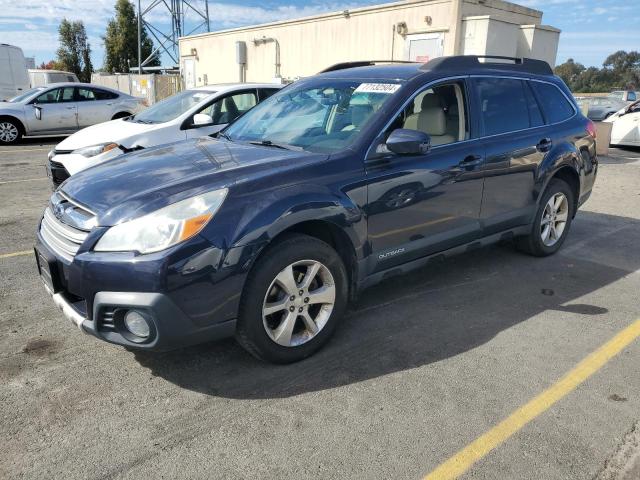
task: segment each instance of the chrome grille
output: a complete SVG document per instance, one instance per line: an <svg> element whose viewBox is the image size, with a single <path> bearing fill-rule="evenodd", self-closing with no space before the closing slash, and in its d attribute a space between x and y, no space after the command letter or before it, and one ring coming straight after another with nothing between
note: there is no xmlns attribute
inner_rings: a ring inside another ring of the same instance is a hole
<svg viewBox="0 0 640 480"><path fill-rule="evenodd" d="M74 203L57 191L51 198L50 204L45 210L40 227L40 233L44 241L51 249L55 253L66 260L71 261L88 235L91 228L95 222L95 215Z"/></svg>

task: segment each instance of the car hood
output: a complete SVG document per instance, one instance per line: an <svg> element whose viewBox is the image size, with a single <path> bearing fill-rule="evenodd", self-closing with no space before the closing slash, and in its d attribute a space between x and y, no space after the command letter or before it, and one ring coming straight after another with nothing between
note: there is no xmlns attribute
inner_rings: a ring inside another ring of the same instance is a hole
<svg viewBox="0 0 640 480"><path fill-rule="evenodd" d="M60 188L64 194L97 215L99 226L111 226L140 216L194 195L219 188L223 188L258 177L262 177L327 158L327 154L315 154L225 141L203 137L133 152L80 172L65 181Z"/></svg>
<svg viewBox="0 0 640 480"><path fill-rule="evenodd" d="M56 150L71 151L80 148L98 144L112 142L120 144L124 144L129 148L129 138L149 131L160 127L162 124L147 124L121 119L117 119L87 127L75 133L68 137L56 146Z"/></svg>

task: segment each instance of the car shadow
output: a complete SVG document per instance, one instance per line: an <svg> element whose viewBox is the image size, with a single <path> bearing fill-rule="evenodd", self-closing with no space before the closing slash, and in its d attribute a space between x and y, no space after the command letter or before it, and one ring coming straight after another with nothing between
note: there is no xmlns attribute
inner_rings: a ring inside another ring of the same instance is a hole
<svg viewBox="0 0 640 480"><path fill-rule="evenodd" d="M575 315L585 316L594 322L605 322L608 306L585 304L581 297L615 282L640 267L640 245L634 239L640 238L640 220L581 211L574 223L572 231L560 253L552 257L536 258L518 252L509 245L499 245L477 250L430 265L413 273L390 279L365 291L351 309L327 346L310 358L296 364L277 366L255 360L232 340L206 344L165 353L134 352L136 360L153 374L184 388L205 394L229 398L280 398L352 384L440 361L471 350L489 341L501 332L546 311L560 311L570 315L553 316L563 322L571 322Z"/></svg>
<svg viewBox="0 0 640 480"><path fill-rule="evenodd" d="M67 136L56 136L54 137L25 137L21 139L17 145L20 146L54 146L63 141Z"/></svg>

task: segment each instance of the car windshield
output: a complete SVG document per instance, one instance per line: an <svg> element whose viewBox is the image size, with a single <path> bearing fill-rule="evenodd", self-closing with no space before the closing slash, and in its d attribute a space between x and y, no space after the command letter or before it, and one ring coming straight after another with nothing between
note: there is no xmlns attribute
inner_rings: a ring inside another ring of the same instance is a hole
<svg viewBox="0 0 640 480"><path fill-rule="evenodd" d="M35 93L39 92L45 89L47 87L37 87L29 90L15 97L8 100L9 103L19 103L25 100L31 96Z"/></svg>
<svg viewBox="0 0 640 480"><path fill-rule="evenodd" d="M202 101L208 98L216 92L213 91L186 90L168 98L129 118L134 121L142 123L164 123L175 119Z"/></svg>
<svg viewBox="0 0 640 480"><path fill-rule="evenodd" d="M304 82L287 87L257 106L241 117L224 131L223 137L232 141L258 143L263 145L305 150L311 152L331 153L345 148L355 141L363 129L381 107L400 87L400 83L382 82L364 83L360 81L327 79L329 80Z"/></svg>

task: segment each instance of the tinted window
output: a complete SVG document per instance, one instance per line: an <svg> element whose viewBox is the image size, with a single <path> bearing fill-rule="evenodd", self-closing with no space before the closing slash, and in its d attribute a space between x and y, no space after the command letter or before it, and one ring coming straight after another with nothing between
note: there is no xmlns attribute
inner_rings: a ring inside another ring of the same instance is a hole
<svg viewBox="0 0 640 480"><path fill-rule="evenodd" d="M526 82L525 91L529 113L530 125L532 127L540 126L544 124L544 120L541 112L540 107L532 92L530 87L529 82Z"/></svg>
<svg viewBox="0 0 640 480"><path fill-rule="evenodd" d="M636 94L633 92L629 92L627 98L628 101L635 101L636 99Z"/></svg>
<svg viewBox="0 0 640 480"><path fill-rule="evenodd" d="M77 101L91 101L96 100L96 99L92 90L85 88L78 88L77 91Z"/></svg>
<svg viewBox="0 0 640 480"><path fill-rule="evenodd" d="M259 101L262 101L268 98L272 95L278 91L278 89L273 89L265 88L263 89L259 89L258 92L259 97Z"/></svg>
<svg viewBox="0 0 640 480"><path fill-rule="evenodd" d="M528 106L523 82L521 80L498 78L484 78L476 80L481 109L485 135L492 135L529 128L530 124Z"/></svg>
<svg viewBox="0 0 640 480"><path fill-rule="evenodd" d="M542 107L547 123L555 123L560 122L569 118L574 115L574 110L571 104L557 87L549 83L537 82L531 82L531 85Z"/></svg>
<svg viewBox="0 0 640 480"><path fill-rule="evenodd" d="M93 89L93 93L96 99L99 100L104 100L115 99L119 97L116 93L108 91L96 89Z"/></svg>

